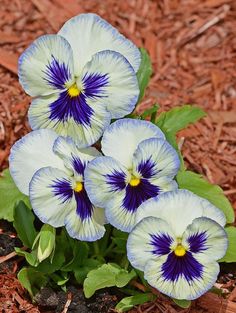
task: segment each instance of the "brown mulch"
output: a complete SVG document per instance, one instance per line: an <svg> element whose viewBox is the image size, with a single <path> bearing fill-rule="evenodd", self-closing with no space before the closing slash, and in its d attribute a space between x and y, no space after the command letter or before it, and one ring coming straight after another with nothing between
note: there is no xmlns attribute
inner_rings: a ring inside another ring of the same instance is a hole
<svg viewBox="0 0 236 313"><path fill-rule="evenodd" d="M0 309L2 313L16 313L20 312L31 313L40 313L39 309L29 302L29 300L25 300L25 291L17 279L14 273L10 273L4 272L0 275Z"/></svg>
<svg viewBox="0 0 236 313"><path fill-rule="evenodd" d="M19 138L30 130L27 121L27 111L30 99L21 88L17 80L17 58L22 52L34 39L43 34L56 32L65 21L72 16L84 12L94 12L105 18L139 46L143 46L149 51L153 64L154 71L146 97L138 107L139 112L152 105L157 101L160 105L162 111L174 106L186 103L199 105L208 112L208 116L198 123L181 132L179 138L183 144L182 148L187 167L206 176L209 181L220 185L233 204L236 210L236 51L236 0L128 0L124 1L110 0L99 1L95 0L84 1L80 0L1 0L0 21L0 169L7 167L7 159L11 145ZM141 307L138 312L177 312L174 308L164 309L157 306L152 308ZM224 309L216 312L231 312ZM194 309L190 312L204 312Z"/></svg>

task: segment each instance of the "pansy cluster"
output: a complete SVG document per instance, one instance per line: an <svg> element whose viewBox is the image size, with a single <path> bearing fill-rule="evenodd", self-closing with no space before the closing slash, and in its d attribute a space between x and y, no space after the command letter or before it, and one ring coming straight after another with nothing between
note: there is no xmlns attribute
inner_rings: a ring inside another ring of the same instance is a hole
<svg viewBox="0 0 236 313"><path fill-rule="evenodd" d="M136 74L140 66L141 58L139 49L103 19L93 14L82 14L67 21L57 35L46 35L39 38L21 55L19 62L19 76L20 82L26 92L33 97L29 110L29 121L33 131L15 143L11 150L9 162L11 175L20 191L29 196L34 213L43 222L56 228L64 226L71 237L83 241L95 241L103 237L107 223L122 231L129 233L127 244L127 255L132 266L142 271L149 284L165 294L177 299L195 299L212 287L216 280L219 270L218 260L225 255L228 244L228 240L224 228L226 222L224 214L208 201L186 190L179 190L175 178L180 167L180 160L177 152L168 142L160 128L148 121L124 117L133 111L137 103L139 95L139 88Z"/></svg>

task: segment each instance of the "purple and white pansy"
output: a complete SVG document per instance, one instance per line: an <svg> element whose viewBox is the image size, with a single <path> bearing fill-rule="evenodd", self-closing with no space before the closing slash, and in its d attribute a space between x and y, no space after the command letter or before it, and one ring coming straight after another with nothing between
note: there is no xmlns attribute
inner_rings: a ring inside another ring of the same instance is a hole
<svg viewBox="0 0 236 313"><path fill-rule="evenodd" d="M206 200L201 198L186 190L177 190L165 193L157 197L148 200L141 205L137 211L137 224L129 235L127 243L127 247L128 259L134 267L144 272L145 278L149 284L163 293L173 298L191 300L196 299L212 287L216 280L219 272L219 264L216 262L225 255L228 245L228 241L224 226L226 222L224 214L210 203Z"/></svg>
<svg viewBox="0 0 236 313"><path fill-rule="evenodd" d="M139 89L136 74L140 64L140 53L138 48L130 41L123 36L110 24L95 14L82 14L67 21L57 35L45 35L38 38L33 43L21 56L19 60L19 75L20 83L28 94L34 97L29 110L29 121L32 129L50 128L60 135L72 137L75 142L82 147L92 145L100 138L104 130L110 123L111 119L120 118L132 112L137 102L139 94Z"/></svg>
<svg viewBox="0 0 236 313"><path fill-rule="evenodd" d="M123 231L130 232L136 223L136 213L138 208L143 202L164 192L176 189L177 185L173 179L177 173L180 163L177 153L171 145L165 140L165 136L159 128L150 122L146 121L130 119L126 118L115 122L108 127L105 131L101 142L102 150L105 156L97 157L89 163L85 171L85 187L88 193L90 199L94 205L105 208L105 212L108 222L117 228Z"/></svg>
<svg viewBox="0 0 236 313"><path fill-rule="evenodd" d="M29 195L31 204L34 211L41 221L55 227L65 226L70 236L77 239L85 241L94 241L101 238L104 234L105 230L104 223L105 223L104 210L94 206L89 199L84 186L84 171L88 163L100 154L95 148L90 147L88 148L78 149L71 139L67 139L59 136L51 130L43 129L31 132L15 143L11 150L9 161L11 174L17 186L24 194Z"/></svg>

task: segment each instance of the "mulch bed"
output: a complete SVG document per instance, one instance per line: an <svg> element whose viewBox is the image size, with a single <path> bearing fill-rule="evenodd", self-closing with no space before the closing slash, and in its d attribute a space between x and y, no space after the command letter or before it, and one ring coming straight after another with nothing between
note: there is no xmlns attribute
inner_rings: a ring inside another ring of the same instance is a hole
<svg viewBox="0 0 236 313"><path fill-rule="evenodd" d="M85 12L94 12L105 18L139 46L147 49L152 59L154 72L145 98L137 109L138 113L157 102L163 110L186 103L199 105L207 111L209 117L181 132L179 137L187 167L205 176L209 181L220 185L236 210L236 50L236 2L232 0L128 0L124 1L110 0L99 1L95 0L84 1L80 0L1 0L0 23L0 170L8 166L7 160L10 148L15 141L31 130L27 122L27 110L31 99L22 90L17 79L17 60L19 55L34 39L43 34L56 32L67 19L77 14ZM198 300L197 307L182 312L235 312L236 291L234 287L236 279L234 275L218 285L227 291L230 301L227 305L214 295L208 295ZM8 311L2 308L2 312L40 312L25 299L25 294L12 272L2 271L0 278L0 303L5 295L5 291L10 285L9 293L19 295L8 299L13 306ZM143 305L133 312L169 312L173 313L180 311L166 300L161 299L154 303ZM24 310L19 308L25 304ZM232 274L236 271L233 267Z"/></svg>

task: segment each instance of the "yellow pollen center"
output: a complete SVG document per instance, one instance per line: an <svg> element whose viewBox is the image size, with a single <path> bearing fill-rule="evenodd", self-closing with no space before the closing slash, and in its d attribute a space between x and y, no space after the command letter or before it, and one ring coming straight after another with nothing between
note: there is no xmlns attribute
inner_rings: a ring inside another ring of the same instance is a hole
<svg viewBox="0 0 236 313"><path fill-rule="evenodd" d="M174 251L175 255L181 257L185 255L186 253L186 249L180 244L178 245L177 246Z"/></svg>
<svg viewBox="0 0 236 313"><path fill-rule="evenodd" d="M83 189L83 183L79 182L76 182L76 185L74 189L75 192L81 192Z"/></svg>
<svg viewBox="0 0 236 313"><path fill-rule="evenodd" d="M132 177L129 183L131 186L135 187L139 185L140 183L140 178Z"/></svg>
<svg viewBox="0 0 236 313"><path fill-rule="evenodd" d="M77 86L75 82L71 87L68 88L68 93L70 97L75 97L79 95L80 93L80 91Z"/></svg>

